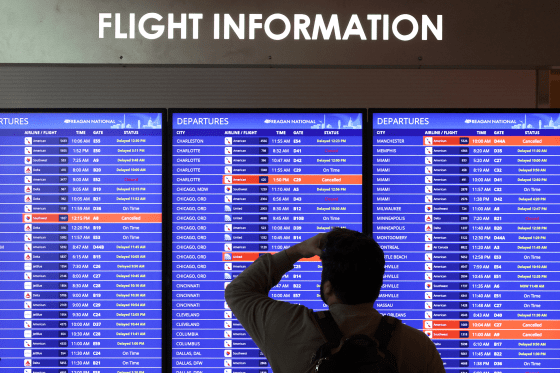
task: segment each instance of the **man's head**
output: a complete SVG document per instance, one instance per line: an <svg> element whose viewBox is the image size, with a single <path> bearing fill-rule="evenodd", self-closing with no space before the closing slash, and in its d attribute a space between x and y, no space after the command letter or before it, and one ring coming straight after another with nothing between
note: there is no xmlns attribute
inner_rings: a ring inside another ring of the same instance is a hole
<svg viewBox="0 0 560 373"><path fill-rule="evenodd" d="M325 282L329 281L336 297L341 303L350 305L373 302L377 299L383 280L385 260L383 252L379 245L371 238L364 234L359 232L342 228L335 228L323 236L321 247L323 251L321 258L323 267L321 285L321 299L327 304L326 296L323 289Z"/></svg>

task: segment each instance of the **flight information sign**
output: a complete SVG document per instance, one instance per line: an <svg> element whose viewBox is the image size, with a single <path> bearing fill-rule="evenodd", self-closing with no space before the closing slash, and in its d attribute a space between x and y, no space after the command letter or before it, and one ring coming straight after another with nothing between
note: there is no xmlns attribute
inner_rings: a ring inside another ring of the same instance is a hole
<svg viewBox="0 0 560 373"><path fill-rule="evenodd" d="M172 250L173 372L271 372L268 362L229 309L224 299L224 287L262 254L279 252L320 232L328 232L333 225L362 231L362 131L364 111L334 113L304 112L174 112L171 116L173 130L172 161L173 187ZM298 263L270 293L271 298L302 304L314 309L326 309L319 296L319 287L321 268L318 258Z"/></svg>
<svg viewBox="0 0 560 373"><path fill-rule="evenodd" d="M114 112L78 113L0 112L0 290L0 372L33 373L160 373L162 364L162 223L162 112Z"/></svg>
<svg viewBox="0 0 560 373"><path fill-rule="evenodd" d="M385 251L386 271L382 292L375 306L380 312L400 317L409 325L424 331L437 346L448 372L534 372L560 370L560 275L558 271L560 260L560 116L556 113L481 113L385 112L370 114L373 131L373 236Z"/></svg>

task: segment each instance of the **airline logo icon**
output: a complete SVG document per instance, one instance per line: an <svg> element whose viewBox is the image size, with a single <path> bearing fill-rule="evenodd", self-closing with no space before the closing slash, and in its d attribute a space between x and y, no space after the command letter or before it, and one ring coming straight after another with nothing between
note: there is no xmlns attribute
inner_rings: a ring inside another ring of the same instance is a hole
<svg viewBox="0 0 560 373"><path fill-rule="evenodd" d="M25 176L24 179L25 183L32 183L32 177L30 176Z"/></svg>
<svg viewBox="0 0 560 373"><path fill-rule="evenodd" d="M232 260L232 258L231 254L227 253L224 254L224 259L227 260Z"/></svg>
<svg viewBox="0 0 560 373"><path fill-rule="evenodd" d="M433 220L433 219L432 215L425 215L425 222L432 222Z"/></svg>
<svg viewBox="0 0 560 373"><path fill-rule="evenodd" d="M227 184L224 188L224 192L227 193L232 193L232 186L228 185ZM231 203L231 198L230 201Z"/></svg>
<svg viewBox="0 0 560 373"><path fill-rule="evenodd" d="M428 321L424 321L424 327L428 329L431 329L432 327L432 321L430 320Z"/></svg>
<svg viewBox="0 0 560 373"><path fill-rule="evenodd" d="M232 203L232 196L228 195L225 195L224 198L224 202L227 203Z"/></svg>
<svg viewBox="0 0 560 373"><path fill-rule="evenodd" d="M31 145L32 143L32 137L25 137L24 141L25 145Z"/></svg>
<svg viewBox="0 0 560 373"><path fill-rule="evenodd" d="M425 250L430 251L432 250L432 244L425 244Z"/></svg>
<svg viewBox="0 0 560 373"><path fill-rule="evenodd" d="M231 329L232 327L232 321L228 320L225 320L224 323L224 328Z"/></svg>
<svg viewBox="0 0 560 373"><path fill-rule="evenodd" d="M227 212L231 212L232 210L230 205L224 205L224 211Z"/></svg>
<svg viewBox="0 0 560 373"><path fill-rule="evenodd" d="M32 288L32 283L30 282L24 282L24 289L27 290L31 290Z"/></svg>
<svg viewBox="0 0 560 373"><path fill-rule="evenodd" d="M232 167L230 166L225 166L224 168L224 172L227 174L232 174Z"/></svg>
<svg viewBox="0 0 560 373"><path fill-rule="evenodd" d="M232 357L232 350L224 350L224 357Z"/></svg>
<svg viewBox="0 0 560 373"><path fill-rule="evenodd" d="M431 147L425 147L425 153L426 155L430 155L433 154L433 148Z"/></svg>
<svg viewBox="0 0 560 373"><path fill-rule="evenodd" d="M431 340L432 336L432 332L430 331L425 331L425 333Z"/></svg>
<svg viewBox="0 0 560 373"><path fill-rule="evenodd" d="M430 319L432 319L432 311L425 311L425 318Z"/></svg>
<svg viewBox="0 0 560 373"><path fill-rule="evenodd" d="M227 302L224 302L224 308L226 309L230 309L229 304L228 306Z"/></svg>
<svg viewBox="0 0 560 373"><path fill-rule="evenodd" d="M32 343L31 340L24 340L24 347L28 348L32 347Z"/></svg>
<svg viewBox="0 0 560 373"><path fill-rule="evenodd" d="M232 360L230 359L225 359L224 362L224 366L227 367L231 367L232 365Z"/></svg>
<svg viewBox="0 0 560 373"><path fill-rule="evenodd" d="M430 263L425 263L425 270L427 271L431 271L432 269L432 264Z"/></svg>
<svg viewBox="0 0 560 373"><path fill-rule="evenodd" d="M232 184L232 176L225 176L224 179L225 183L228 184Z"/></svg>
<svg viewBox="0 0 560 373"><path fill-rule="evenodd" d="M426 282L425 285L425 290L431 290L433 287L431 282Z"/></svg>
<svg viewBox="0 0 560 373"><path fill-rule="evenodd" d="M224 338L232 338L232 332L228 330L225 330L224 333Z"/></svg>
<svg viewBox="0 0 560 373"><path fill-rule="evenodd" d="M433 189L432 186L427 186L429 185L425 186L425 193L432 193Z"/></svg>
<svg viewBox="0 0 560 373"><path fill-rule="evenodd" d="M32 225L30 224L25 224L24 227L24 231L32 231Z"/></svg>
<svg viewBox="0 0 560 373"><path fill-rule="evenodd" d="M24 209L26 213L27 212L32 212L32 205L25 205Z"/></svg>
<svg viewBox="0 0 560 373"><path fill-rule="evenodd" d="M232 137L225 137L224 144L227 145L232 145Z"/></svg>
<svg viewBox="0 0 560 373"><path fill-rule="evenodd" d="M425 231L428 232L432 232L433 230L433 228L431 224L426 224L425 227Z"/></svg>
<svg viewBox="0 0 560 373"><path fill-rule="evenodd" d="M433 209L432 205L425 205L425 212L432 212L433 210Z"/></svg>
<svg viewBox="0 0 560 373"><path fill-rule="evenodd" d="M433 165L433 161L432 157L425 157L425 164L431 165L432 163Z"/></svg>
<svg viewBox="0 0 560 373"><path fill-rule="evenodd" d="M24 216L24 221L27 222L31 222L32 220L32 215L27 214L25 215Z"/></svg>
<svg viewBox="0 0 560 373"><path fill-rule="evenodd" d="M232 346L232 340L224 340L224 347L227 348L231 348Z"/></svg>
<svg viewBox="0 0 560 373"><path fill-rule="evenodd" d="M425 299L426 299L430 300L433 299L432 294L432 292L425 292Z"/></svg>
<svg viewBox="0 0 560 373"><path fill-rule="evenodd" d="M224 219L226 222L231 222L232 220L231 216L230 215L226 215L225 214Z"/></svg>
<svg viewBox="0 0 560 373"><path fill-rule="evenodd" d="M31 292L24 292L24 299L31 299L32 297L32 296Z"/></svg>
<svg viewBox="0 0 560 373"><path fill-rule="evenodd" d="M32 366L32 360L30 359L25 359L24 362L24 367L28 367Z"/></svg>
<svg viewBox="0 0 560 373"><path fill-rule="evenodd" d="M25 195L24 197L24 201L25 203L29 203L32 202L32 197L29 195Z"/></svg>
<svg viewBox="0 0 560 373"><path fill-rule="evenodd" d="M431 137L426 137L424 143L424 145L433 145L433 138Z"/></svg>
<svg viewBox="0 0 560 373"><path fill-rule="evenodd" d="M232 153L232 147L225 147L225 154L227 155L231 155Z"/></svg>
<svg viewBox="0 0 560 373"><path fill-rule="evenodd" d="M25 168L24 166L24 173L29 174L33 173L32 172L32 168L30 166L26 166Z"/></svg>
<svg viewBox="0 0 560 373"><path fill-rule="evenodd" d="M431 242L433 239L432 234L425 234L425 241Z"/></svg>
<svg viewBox="0 0 560 373"><path fill-rule="evenodd" d="M232 244L226 244L228 243L224 244L224 250L227 251L232 251Z"/></svg>
<svg viewBox="0 0 560 373"><path fill-rule="evenodd" d="M24 250L27 251L31 251L32 249L32 245L27 243L25 244L24 245Z"/></svg>
<svg viewBox="0 0 560 373"><path fill-rule="evenodd" d="M224 231L229 232L233 231L232 230L232 224L225 224L224 227Z"/></svg>
<svg viewBox="0 0 560 373"><path fill-rule="evenodd" d="M30 330L24 330L24 337L27 338L32 338L32 331Z"/></svg>
<svg viewBox="0 0 560 373"><path fill-rule="evenodd" d="M425 260L428 261L432 261L432 253L425 253Z"/></svg>
<svg viewBox="0 0 560 373"><path fill-rule="evenodd" d="M24 158L25 165L26 164L32 164L32 157L28 156Z"/></svg>
<svg viewBox="0 0 560 373"><path fill-rule="evenodd" d="M224 272L224 280L232 280L232 276L230 272Z"/></svg>
<svg viewBox="0 0 560 373"><path fill-rule="evenodd" d="M224 311L224 318L228 319L232 319L232 311Z"/></svg>
<svg viewBox="0 0 560 373"><path fill-rule="evenodd" d="M224 282L224 289L228 287L227 286L231 283L229 282Z"/></svg>
<svg viewBox="0 0 560 373"><path fill-rule="evenodd" d="M31 193L32 191L32 190L31 186L27 185L29 186L25 186L24 189L24 193Z"/></svg>
<svg viewBox="0 0 560 373"><path fill-rule="evenodd" d="M430 272L426 272L425 275L425 280L431 281L433 278L432 273Z"/></svg>
<svg viewBox="0 0 560 373"><path fill-rule="evenodd" d="M227 241L231 241L232 239L231 235L227 234L224 234L224 240ZM229 260L231 260L230 258ZM231 255L230 256L231 258Z"/></svg>
<svg viewBox="0 0 560 373"><path fill-rule="evenodd" d="M32 311L24 311L24 318L29 319L33 318L32 317Z"/></svg>
<svg viewBox="0 0 560 373"><path fill-rule="evenodd" d="M431 195L426 195L425 198L425 203L432 203L432 199L433 200Z"/></svg>
<svg viewBox="0 0 560 373"><path fill-rule="evenodd" d="M30 301L25 301L24 304L24 308L27 309L31 309L32 307L32 302Z"/></svg>
<svg viewBox="0 0 560 373"><path fill-rule="evenodd" d="M429 310L433 309L432 306L432 302L425 302L425 309L429 309Z"/></svg>
<svg viewBox="0 0 560 373"><path fill-rule="evenodd" d="M226 164L232 165L230 164L234 163L232 161L232 157L225 157L224 162Z"/></svg>
<svg viewBox="0 0 560 373"><path fill-rule="evenodd" d="M224 270L232 270L232 264L230 263L224 263Z"/></svg>
<svg viewBox="0 0 560 373"><path fill-rule="evenodd" d="M32 270L32 263L24 263L24 270Z"/></svg>
<svg viewBox="0 0 560 373"><path fill-rule="evenodd" d="M425 183L431 184L433 181L433 176L425 176Z"/></svg>
<svg viewBox="0 0 560 373"><path fill-rule="evenodd" d="M30 234L25 234L24 236L24 240L27 241L32 241L32 235ZM25 260L31 260L31 258L27 259Z"/></svg>
<svg viewBox="0 0 560 373"><path fill-rule="evenodd" d="M433 174L433 167L431 166L425 166L425 173L428 174Z"/></svg>
<svg viewBox="0 0 560 373"><path fill-rule="evenodd" d="M27 155L33 154L32 153L32 147L25 147L24 153Z"/></svg>

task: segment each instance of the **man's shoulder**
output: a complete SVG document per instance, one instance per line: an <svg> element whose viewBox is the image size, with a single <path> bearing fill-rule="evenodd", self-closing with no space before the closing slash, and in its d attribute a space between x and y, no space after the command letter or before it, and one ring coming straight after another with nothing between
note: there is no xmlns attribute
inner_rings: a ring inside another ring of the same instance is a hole
<svg viewBox="0 0 560 373"><path fill-rule="evenodd" d="M432 340L422 331L402 323L401 324L394 336L395 337L389 345L389 350L396 356L398 365L401 371L419 372L444 372L440 357L436 347Z"/></svg>
<svg viewBox="0 0 560 373"><path fill-rule="evenodd" d="M423 332L417 329L405 324L401 322L400 332L407 338L411 338L421 340L423 341L432 343L428 336Z"/></svg>

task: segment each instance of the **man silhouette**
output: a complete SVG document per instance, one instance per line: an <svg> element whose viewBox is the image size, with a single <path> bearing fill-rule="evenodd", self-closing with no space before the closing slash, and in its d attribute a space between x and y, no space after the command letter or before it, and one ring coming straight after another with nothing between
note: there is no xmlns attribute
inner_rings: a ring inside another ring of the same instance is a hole
<svg viewBox="0 0 560 373"><path fill-rule="evenodd" d="M294 265L299 259L320 256L323 267L319 295L327 306L343 335L341 342L353 335L364 334L373 337L382 317L373 307L382 286L385 262L383 252L376 242L362 233L346 229L336 228L327 233L319 234L274 255L264 254L228 285L225 292L226 301L236 317L266 357L275 373L302 373L310 371L314 365L311 356L326 342L313 317L313 310L303 306L269 298L268 293ZM445 373L441 358L434 344L423 332L398 322L387 349L395 356L399 373L417 372Z"/></svg>

